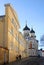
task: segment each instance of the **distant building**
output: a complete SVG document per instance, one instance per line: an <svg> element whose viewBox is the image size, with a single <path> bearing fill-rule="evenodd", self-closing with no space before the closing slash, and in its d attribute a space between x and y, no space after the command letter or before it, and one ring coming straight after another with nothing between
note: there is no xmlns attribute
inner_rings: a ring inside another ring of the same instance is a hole
<svg viewBox="0 0 44 65"><path fill-rule="evenodd" d="M35 32L32 27L31 31L30 29L27 25L26 23L26 25L23 29L23 35L27 42L27 46L26 44L27 48L26 46L27 50L27 56L37 56L38 54L38 40L36 40Z"/></svg>
<svg viewBox="0 0 44 65"><path fill-rule="evenodd" d="M38 56L42 56L42 50L38 50Z"/></svg>
<svg viewBox="0 0 44 65"><path fill-rule="evenodd" d="M42 55L44 58L44 50L42 50Z"/></svg>

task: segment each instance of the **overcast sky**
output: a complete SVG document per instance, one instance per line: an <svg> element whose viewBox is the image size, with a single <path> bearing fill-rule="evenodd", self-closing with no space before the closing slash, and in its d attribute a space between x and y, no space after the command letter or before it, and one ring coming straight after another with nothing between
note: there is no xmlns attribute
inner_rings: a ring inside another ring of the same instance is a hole
<svg viewBox="0 0 44 65"><path fill-rule="evenodd" d="M22 31L26 23L26 19L27 20L27 24L30 29L33 27L34 31L35 29L36 38L40 41L41 34L42 36L44 33L44 0L0 0L0 15L6 14L5 13L5 9L4 4L9 3L11 4L16 11L17 12L19 21L21 28L20 30ZM41 48L40 45L39 48ZM43 45L43 47L44 47L44 46Z"/></svg>

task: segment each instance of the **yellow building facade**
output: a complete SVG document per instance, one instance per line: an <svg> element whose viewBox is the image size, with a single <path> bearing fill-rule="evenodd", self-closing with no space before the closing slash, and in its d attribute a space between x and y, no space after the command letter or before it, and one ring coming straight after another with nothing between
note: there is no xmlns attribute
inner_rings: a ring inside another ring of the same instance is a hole
<svg viewBox="0 0 44 65"><path fill-rule="evenodd" d="M23 36L21 32L19 32L19 53L21 56L23 58L27 56L26 49L26 43L27 45L26 41Z"/></svg>
<svg viewBox="0 0 44 65"><path fill-rule="evenodd" d="M19 29L20 27L17 14L16 15L16 11L14 11L14 10L10 4L6 4L5 7L5 15L4 16L0 16L0 63L9 62L15 61L16 60L16 56L20 54L21 54L22 58L26 57L26 55L24 51L25 50L25 46L26 42L23 37L21 33L19 33ZM23 51L23 55L22 53ZM20 40L21 40L21 41L20 42Z"/></svg>

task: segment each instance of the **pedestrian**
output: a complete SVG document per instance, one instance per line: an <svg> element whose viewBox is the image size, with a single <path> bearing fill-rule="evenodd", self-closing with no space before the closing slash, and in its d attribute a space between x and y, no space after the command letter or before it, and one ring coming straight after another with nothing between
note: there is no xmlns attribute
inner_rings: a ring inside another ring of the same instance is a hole
<svg viewBox="0 0 44 65"><path fill-rule="evenodd" d="M16 60L18 60L18 54L16 57Z"/></svg>
<svg viewBox="0 0 44 65"><path fill-rule="evenodd" d="M21 55L19 55L19 59L21 60Z"/></svg>

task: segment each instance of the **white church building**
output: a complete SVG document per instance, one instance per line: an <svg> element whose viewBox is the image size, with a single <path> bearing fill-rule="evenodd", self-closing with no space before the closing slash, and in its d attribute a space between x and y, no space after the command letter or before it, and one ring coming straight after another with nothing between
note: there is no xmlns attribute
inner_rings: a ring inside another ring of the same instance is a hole
<svg viewBox="0 0 44 65"><path fill-rule="evenodd" d="M26 23L26 25L23 29L23 35L27 42L26 46L27 56L37 56L38 54L38 40L36 40L35 30L34 32L33 27L30 31L30 29L27 25Z"/></svg>

